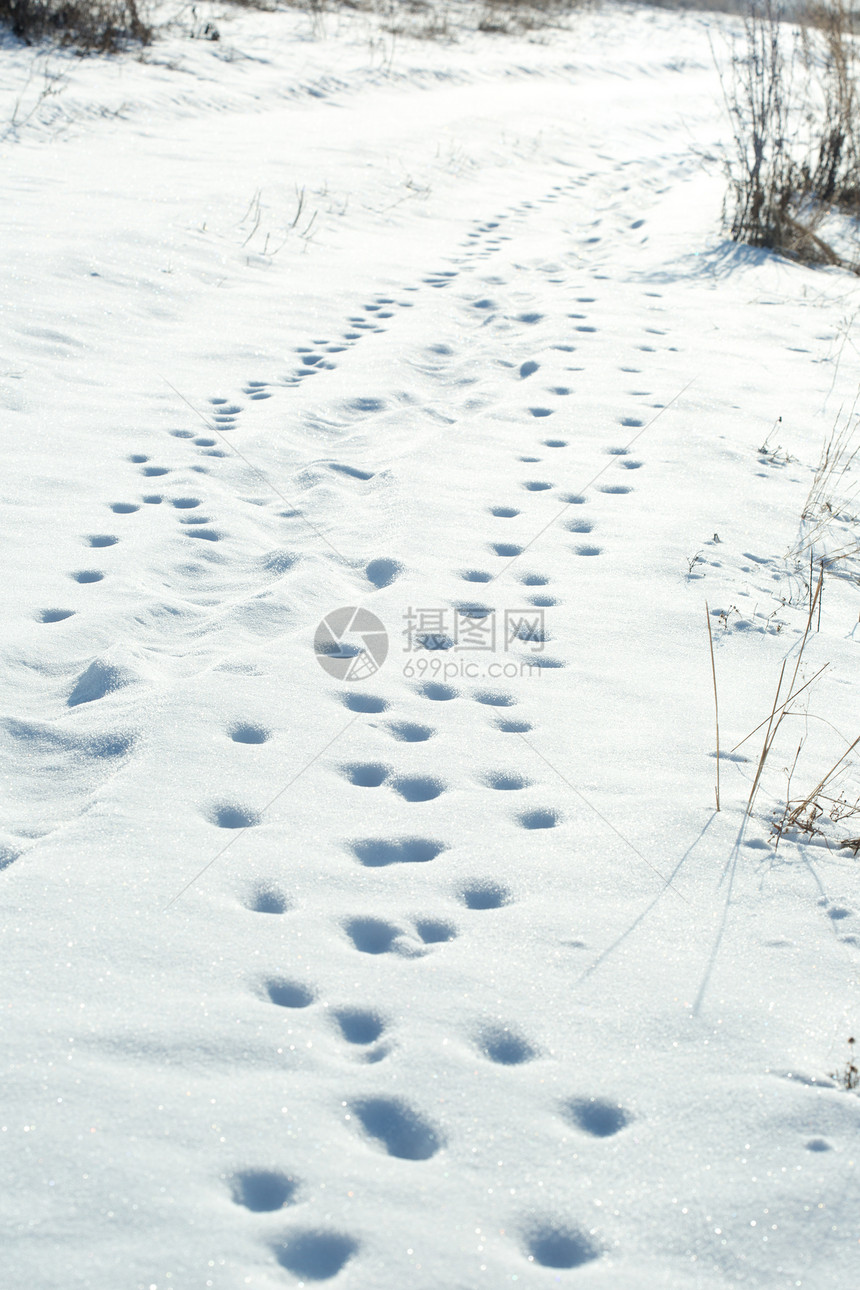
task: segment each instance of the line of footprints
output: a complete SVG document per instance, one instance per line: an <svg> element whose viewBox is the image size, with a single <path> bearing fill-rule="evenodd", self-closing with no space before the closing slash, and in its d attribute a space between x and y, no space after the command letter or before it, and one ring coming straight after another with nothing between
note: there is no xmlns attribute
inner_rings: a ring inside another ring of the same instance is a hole
<svg viewBox="0 0 860 1290"><path fill-rule="evenodd" d="M396 1159L419 1162L430 1159L446 1146L445 1131L402 1098L378 1096L355 1099L346 1105L345 1116L369 1142ZM458 936L456 922L442 918L416 918L406 927L366 915L347 919L342 930L358 953L418 958ZM299 1278L322 1280L335 1276L359 1251L359 1241L338 1230L298 1229L277 1238L271 1246L280 1265ZM413 301L381 295L349 319L341 341L317 340L298 349L298 368L278 384L290 386L335 366L335 356L370 332L380 332L397 309L410 307ZM520 1231L525 1259L553 1269L573 1268L600 1256L601 1250L591 1235L573 1225L531 1218ZM303 1183L284 1171L262 1169L237 1172L231 1183L234 1201L254 1212L273 1212L302 1203ZM390 1051L390 1024L382 1011L350 1006L326 1010L341 1039L367 1063L381 1062ZM446 784L434 775L401 775L380 761L342 765L340 774L355 787L391 790L407 803L430 802L446 790ZM444 843L422 837L357 839L349 844L357 862L368 867L431 862L446 848ZM582 1133L601 1138L614 1136L631 1122L631 1113L609 1100L587 1096L559 1103L559 1115ZM216 543L223 536L199 510L201 498L144 493L140 502L112 502L111 511L119 517L168 500L188 537ZM474 1046L487 1061L504 1066L518 1066L535 1059L540 1053L514 1025L484 1027L473 1035ZM468 911L496 911L513 901L512 891L494 879L474 878L456 892L457 901ZM265 995L274 1007L294 1010L311 1009L318 1001L314 990L300 981L278 978L265 983ZM517 702L511 694L487 689L471 695L476 703L500 710L493 723L501 732L526 733L532 725L504 714ZM467 257L486 258L509 236L500 231L505 214L480 225L466 237ZM234 829L258 824L258 813L226 800L212 806L208 818L219 827ZM249 908L264 916L288 913L289 902L275 884L257 887L248 898ZM434 728L421 722L390 719L387 728L396 741L419 743L433 738ZM520 811L515 818L525 830L553 828L562 818L556 809L539 807ZM213 435L171 430L206 458L224 458L228 452ZM211 421L223 433L235 428L242 406L221 397L212 399ZM382 714L390 705L375 695L347 691L339 698L353 712ZM516 772L489 772L482 782L493 791L517 793L532 782ZM375 587L388 586L401 569L395 560L379 559L367 565L367 579ZM430 703L446 702L460 697L456 688L429 678L415 688ZM236 743L265 743L269 731L244 723L230 729ZM171 472L141 453L129 457L145 479L163 478ZM505 561L524 552L521 544L493 538L487 552ZM83 702L109 691L111 678L90 679L82 694L68 702ZM423 279L426 286L441 290L453 284L458 270L444 270ZM252 403L272 397L268 382L249 381L243 392ZM556 488L550 479L530 478L521 482L525 494L540 494ZM495 576L490 570L476 567L460 572L467 584L489 583ZM489 508L494 520L510 521L523 513L521 507L505 504ZM365 415L384 410L383 400L360 398L349 411ZM100 532L85 539L91 549L106 549L120 541L117 535ZM584 539L596 527L589 519L571 519L562 526ZM528 600L538 608L560 603L549 591L529 590ZM80 584L99 582L104 571L92 568L74 571L70 576ZM491 610L470 600L455 605L460 612L477 619ZM556 408L535 402L526 414L542 425ZM372 473L335 461L330 467L359 480L372 479ZM522 573L519 581L528 589L547 587L549 579L537 573ZM540 363L529 358L514 373L524 382L539 373ZM607 449L630 471L642 466L621 447ZM38 615L45 623L62 621L75 611L49 608ZM541 653L529 655L529 662L542 667L562 667L564 662ZM595 333L583 313L569 315L578 333ZM430 650L447 649L453 642L435 634L422 643ZM579 556L597 556L602 549L589 540L573 548ZM492 301L483 298L471 304L489 320L496 314ZM523 311L516 320L524 329L541 321L540 313ZM540 446L553 453L568 446L566 439L547 437ZM629 485L606 482L600 490L611 495L631 492ZM569 506L586 502L580 494L559 493L555 497ZM566 386L551 386L545 392L558 400L573 392ZM522 637L525 643L545 642L531 629ZM520 462L538 465L542 456L523 455ZM643 423L626 417L621 424L633 428ZM445 357L444 347L434 347L433 358ZM556 348L571 354L575 346L560 344ZM526 216L531 204L524 202L518 212ZM203 462L190 468L208 474Z"/></svg>
<svg viewBox="0 0 860 1290"><path fill-rule="evenodd" d="M444 1130L403 1097L360 1097L344 1103L344 1116L368 1142L396 1159L419 1162L430 1159L447 1145ZM398 925L373 915L351 917L341 926L357 953L418 958L459 935L454 919L421 916ZM321 1280L335 1276L360 1250L359 1242L346 1231L297 1229L274 1240L272 1248L279 1263L297 1277ZM586 1230L550 1217L526 1220L520 1231L522 1253L527 1261L555 1269L574 1268L600 1256L600 1245ZM382 1062L391 1050L391 1026L383 1010L344 1005L325 1010L341 1039L367 1063ZM407 803L431 802L445 791L446 783L435 775L400 774L382 761L344 763L338 770L351 785L364 789L389 789ZM254 1212L279 1212L303 1200L302 1182L280 1170L252 1169L237 1173L231 1181L234 1202ZM422 836L355 839L348 844L358 863L368 867L431 862L445 849L445 844ZM612 1137L631 1124L631 1112L614 1102L597 1097L573 1097L558 1104L559 1117L580 1132L598 1138ZM500 1066L520 1066L540 1056L538 1049L514 1025L487 1025L474 1032L471 1042L484 1059ZM457 902L468 911L500 910L515 898L509 888L493 878L473 878L456 891ZM318 1001L315 991L303 981L275 977L264 984L266 997L276 1007L294 1010L311 1009ZM500 711L494 722L499 731L525 733L531 723L503 714L517 702L511 693L480 689L471 696L478 703ZM431 724L387 716L387 731L398 742L424 743L436 734ZM261 914L287 913L289 902L275 884L263 884L250 893L248 907ZM390 704L378 695L348 690L338 697L352 712L377 715L389 712ZM531 783L519 773L495 771L484 776L485 787L500 792L518 792ZM256 822L252 813L225 802L216 808L213 822L239 828ZM553 808L522 811L517 820L526 829L552 828L562 817ZM428 679L415 688L428 702L446 702L460 697L456 688ZM395 561L377 559L368 568L368 578L376 587L390 584L400 570ZM258 743L268 737L262 726L234 726L231 736L239 742ZM461 574L468 583L490 582L493 573L472 568ZM489 549L502 558L520 553L512 544L492 542ZM546 586L548 578L526 573L520 579L526 587ZM539 591L530 598L537 607L559 603L553 596ZM593 527L589 521L573 520L566 526L574 533L588 533ZM494 518L509 519L521 512L514 507L493 507ZM523 486L527 492L543 492L553 485L528 479ZM457 606L475 617L491 611L470 602ZM539 370L538 362L528 361L518 371L525 380ZM430 650L444 649L449 642L436 636L424 643ZM565 441L544 440L546 448L564 448ZM626 486L606 485L607 492L630 492ZM566 494L564 501L581 504L585 498ZM551 411L534 409L531 414L540 419ZM634 470L642 464L634 461L621 463Z"/></svg>
<svg viewBox="0 0 860 1290"><path fill-rule="evenodd" d="M401 1096L361 1096L341 1103L342 1118L372 1147L400 1161L427 1162L447 1146L446 1130ZM360 1242L346 1231L315 1228L297 1228L273 1237L271 1247L279 1264L299 1279L324 1280L335 1276L360 1250ZM600 1245L589 1232L572 1224L532 1215L520 1227L520 1245L525 1260L555 1269L573 1268L601 1256ZM375 955L391 952L413 957L423 954L428 946L452 940L457 934L455 923L439 918L416 918L409 932L373 917L347 919L343 929L359 952ZM283 1169L254 1168L238 1171L228 1180L234 1202L255 1213L279 1213L310 1198L312 1188ZM367 1063L381 1062L390 1050L392 1025L384 1010L353 1006L324 1007L326 1022ZM556 1104L560 1123L598 1140L613 1137L631 1124L634 1117L628 1109L603 1097L576 1096L562 1099ZM472 1043L483 1058L501 1066L518 1066L540 1057L540 1053L514 1026L488 1025L474 1031ZM462 907L474 912L497 910L514 900L511 890L494 879L478 878L464 882L455 893ZM296 1011L311 1010L321 1001L306 983L286 978L272 978L264 983L264 994L275 1007ZM247 895L246 907L261 915L280 915L290 912L289 900L274 882L257 884ZM428 860L431 855L418 852L385 860Z"/></svg>

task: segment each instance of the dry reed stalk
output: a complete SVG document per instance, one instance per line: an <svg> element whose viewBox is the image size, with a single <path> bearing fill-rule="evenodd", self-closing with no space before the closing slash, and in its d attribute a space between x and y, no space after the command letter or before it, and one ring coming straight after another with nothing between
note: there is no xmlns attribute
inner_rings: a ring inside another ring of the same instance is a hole
<svg viewBox="0 0 860 1290"><path fill-rule="evenodd" d="M718 697L713 640L709 607L706 600L706 612L709 640L714 695L716 739L716 780L715 791L717 812L721 810L720 801L720 748L719 725Z"/></svg>

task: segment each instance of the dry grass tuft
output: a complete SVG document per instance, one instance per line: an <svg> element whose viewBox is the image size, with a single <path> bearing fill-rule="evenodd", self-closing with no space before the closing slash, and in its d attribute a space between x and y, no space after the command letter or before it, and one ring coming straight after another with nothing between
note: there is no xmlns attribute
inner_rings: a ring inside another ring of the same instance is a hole
<svg viewBox="0 0 860 1290"><path fill-rule="evenodd" d="M726 162L729 186L724 216L732 240L772 250L807 264L838 266L860 274L860 244L856 232L860 213L860 58L854 32L854 16L841 0L812 4L801 12L798 25L789 26L776 0L756 0L744 20L744 37L732 52L729 74L723 80L724 97L732 125L733 144Z"/></svg>

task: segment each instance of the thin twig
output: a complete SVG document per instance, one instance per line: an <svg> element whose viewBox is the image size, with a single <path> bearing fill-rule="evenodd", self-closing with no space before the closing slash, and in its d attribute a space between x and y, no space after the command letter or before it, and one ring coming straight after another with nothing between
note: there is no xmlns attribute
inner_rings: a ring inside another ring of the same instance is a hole
<svg viewBox="0 0 860 1290"><path fill-rule="evenodd" d="M715 791L717 812L721 810L720 803L720 750L719 727L718 696L713 641L709 607L706 600L706 613L710 650L714 696L716 737L716 780Z"/></svg>

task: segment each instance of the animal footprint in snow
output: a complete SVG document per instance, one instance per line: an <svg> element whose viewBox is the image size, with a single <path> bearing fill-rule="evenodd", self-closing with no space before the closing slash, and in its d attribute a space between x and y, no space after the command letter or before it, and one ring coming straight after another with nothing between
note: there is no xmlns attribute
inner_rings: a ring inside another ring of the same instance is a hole
<svg viewBox="0 0 860 1290"><path fill-rule="evenodd" d="M551 1219L529 1224L524 1237L524 1244L529 1261L551 1269L568 1269L578 1267L600 1257L601 1250L590 1234L577 1228Z"/></svg>
<svg viewBox="0 0 860 1290"><path fill-rule="evenodd" d="M492 1026L484 1029L477 1037L477 1047L488 1059L497 1064L508 1065L517 1065L525 1063L533 1059L538 1055L537 1050L533 1048L517 1030L502 1026Z"/></svg>
<svg viewBox="0 0 860 1290"><path fill-rule="evenodd" d="M235 742L246 744L261 744L269 740L271 732L263 726L252 723L242 722L231 726L228 731L230 738Z"/></svg>
<svg viewBox="0 0 860 1290"><path fill-rule="evenodd" d="M444 920L425 918L415 920L415 928L422 941L426 944L435 944L446 943L456 938L457 930L454 925Z"/></svg>
<svg viewBox="0 0 860 1290"><path fill-rule="evenodd" d="M253 912L277 915L285 913L290 907L288 900L275 884L260 883L251 890L245 902L247 908Z"/></svg>
<svg viewBox="0 0 860 1290"><path fill-rule="evenodd" d="M537 830L553 828L557 826L561 819L560 813L551 809L538 809L523 813L518 817L518 821L523 828L530 830Z"/></svg>
<svg viewBox="0 0 860 1290"><path fill-rule="evenodd" d="M343 1233L322 1229L302 1230L286 1235L273 1245L273 1251L280 1266L302 1280L322 1281L335 1277L359 1249L358 1241Z"/></svg>
<svg viewBox="0 0 860 1290"><path fill-rule="evenodd" d="M532 480L523 482L522 486L525 490L535 492L549 490L555 486L548 481Z"/></svg>
<svg viewBox="0 0 860 1290"><path fill-rule="evenodd" d="M133 503L119 502L110 504L110 509L117 514L132 514L140 509L139 505Z"/></svg>
<svg viewBox="0 0 860 1290"><path fill-rule="evenodd" d="M389 705L386 700L378 696L366 694L348 692L340 696L341 702L350 710L357 713L364 713L373 714L380 713L388 709Z"/></svg>
<svg viewBox="0 0 860 1290"><path fill-rule="evenodd" d="M366 788L380 787L387 779L390 773L390 768L380 763L361 763L342 767L341 772L353 785Z"/></svg>
<svg viewBox="0 0 860 1290"><path fill-rule="evenodd" d="M489 706L498 707L509 707L516 705L516 700L514 696L508 693L493 691L479 691L472 696L476 702Z"/></svg>
<svg viewBox="0 0 860 1290"><path fill-rule="evenodd" d="M435 731L430 727L414 722L407 722L393 722L389 724L388 729L394 738L402 742L423 742L431 738Z"/></svg>
<svg viewBox="0 0 860 1290"><path fill-rule="evenodd" d="M391 780L391 787L405 800L413 803L433 800L442 794L446 790L443 781L427 776L400 776Z"/></svg>
<svg viewBox="0 0 860 1290"><path fill-rule="evenodd" d="M386 867L393 864L410 863L428 863L446 849L446 844L432 840L418 837L380 838L355 840L347 844L361 864L367 867Z"/></svg>
<svg viewBox="0 0 860 1290"><path fill-rule="evenodd" d="M385 1031L385 1022L379 1014L372 1010L355 1007L343 1007L333 1010L332 1014L346 1043L361 1046L365 1046L375 1043Z"/></svg>
<svg viewBox="0 0 860 1290"><path fill-rule="evenodd" d="M459 693L456 689L443 683L435 682L427 682L417 686L417 692L429 700L434 701L450 701L458 697Z"/></svg>
<svg viewBox="0 0 860 1290"><path fill-rule="evenodd" d="M74 615L75 611L66 609L54 608L37 611L35 616L38 621L47 624L64 621Z"/></svg>
<svg viewBox="0 0 860 1290"><path fill-rule="evenodd" d="M213 542L220 541L223 535L218 531L210 528L200 527L189 528L184 531L184 536Z"/></svg>
<svg viewBox="0 0 860 1290"><path fill-rule="evenodd" d="M531 722L523 720L500 720L495 723L498 730L504 733L525 733L533 729Z"/></svg>
<svg viewBox="0 0 860 1290"><path fill-rule="evenodd" d="M270 1212L278 1210L294 1201L298 1185L295 1179L279 1171L261 1170L247 1170L235 1175L233 1179L233 1200L253 1212Z"/></svg>
<svg viewBox="0 0 860 1290"><path fill-rule="evenodd" d="M358 952L374 955L396 952L410 957L415 947L411 948L403 942L396 944L404 935L402 929L381 919L370 916L353 918L343 923L344 929Z"/></svg>
<svg viewBox="0 0 860 1290"><path fill-rule="evenodd" d="M532 781L514 772L503 772L499 771L489 773L484 780L487 786L498 791L519 791L529 786Z"/></svg>
<svg viewBox="0 0 860 1290"><path fill-rule="evenodd" d="M278 1007L294 1009L301 1009L309 1006L315 1001L315 994L313 990L301 983L280 978L268 981L265 985L265 991L270 1001Z"/></svg>
<svg viewBox="0 0 860 1290"><path fill-rule="evenodd" d="M259 825L261 818L260 813L252 808L248 808L233 802L224 802L215 803L205 814L207 819L218 827L228 829L243 829Z"/></svg>
<svg viewBox="0 0 860 1290"><path fill-rule="evenodd" d="M523 552L524 548L520 545L512 543L491 543L490 548L497 556L510 558L518 556Z"/></svg>
<svg viewBox="0 0 860 1290"><path fill-rule="evenodd" d="M466 883L459 893L459 898L466 907L471 910L481 910L498 909L510 903L513 898L509 888L494 879L475 879Z"/></svg>
<svg viewBox="0 0 860 1290"><path fill-rule="evenodd" d="M592 1097L571 1099L562 1106L562 1114L579 1129L595 1137L606 1137L613 1136L630 1123L633 1117L621 1105L605 1099Z"/></svg>
<svg viewBox="0 0 860 1290"><path fill-rule="evenodd" d="M350 1111L357 1118L367 1135L381 1145L388 1154L400 1159L415 1161L427 1160L437 1153L445 1143L440 1131L402 1099L396 1098L376 1097L357 1100L350 1105Z"/></svg>
<svg viewBox="0 0 860 1290"><path fill-rule="evenodd" d="M370 562L366 567L365 572L368 579L377 589L381 589L392 584L397 577L403 572L403 566L395 560L386 558L379 558Z"/></svg>

